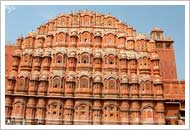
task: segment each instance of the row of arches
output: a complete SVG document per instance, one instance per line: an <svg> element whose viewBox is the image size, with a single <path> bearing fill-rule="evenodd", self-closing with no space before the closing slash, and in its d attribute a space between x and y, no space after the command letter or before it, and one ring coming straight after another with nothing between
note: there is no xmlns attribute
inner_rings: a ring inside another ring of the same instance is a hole
<svg viewBox="0 0 190 130"><path fill-rule="evenodd" d="M111 32L110 32L106 34L102 34L101 32L97 32L93 33L86 31L84 31L77 34L77 32L72 32L70 35L66 32L59 32L54 35L53 34L49 34L45 36L37 36L39 37L28 36L24 39L18 39L17 42L18 47L21 46L19 47L23 49L36 48L42 48L59 46L63 46L68 47L68 46L73 47L78 47L82 46L86 47L86 46L102 48L106 47L119 48L134 50L139 51L143 51L154 52L155 50L155 43L154 41L153 43L151 39L150 42L146 40L137 39L137 41L134 40L134 38L127 38L127 36L118 34L118 35Z"/></svg>
<svg viewBox="0 0 190 130"><path fill-rule="evenodd" d="M79 94L96 95L118 95L128 97L140 97L142 98L148 96L152 98L157 97L163 97L163 85L159 83L160 84L154 84L153 82L146 80L148 81L141 81L140 83L136 82L131 83L127 81L126 83L122 82L118 79L111 77L109 79L101 79L95 79L94 81L92 77L84 76L73 78L63 79L65 78L58 75L54 75L56 76L50 78L50 80L41 80L43 81L35 80L30 80L26 77L22 77L22 76L15 81L16 80L9 80L7 89L12 93L25 93L37 95L64 95L62 94L69 95Z"/></svg>
<svg viewBox="0 0 190 130"><path fill-rule="evenodd" d="M159 68L159 59L155 59L153 60L149 58L144 57L137 59L131 59L127 60L127 57L123 59L120 58L122 57L114 56L113 54L101 56L101 54L95 55L97 57L93 57L92 54L86 53L88 52L83 52L83 53L76 55L72 55L75 57L67 56L66 54L58 53L53 56L53 58L49 57L43 57L45 58L38 57L34 57L27 55L22 56L20 62L25 65L23 65L21 66L26 66L26 65L31 66L33 63L33 66L39 66L44 63L48 63L50 68L51 64L51 63L55 65L65 65L65 67L72 65L76 67L77 64L94 64L94 65L98 64L103 65L101 64L114 65L118 65L118 69L121 66L125 65L125 67L134 68L134 66L137 70L137 66L140 69L147 68L151 69L151 65L154 68ZM19 62L19 59L16 57L14 57L16 61L14 62ZM19 66L19 63L18 64Z"/></svg>
<svg viewBox="0 0 190 130"><path fill-rule="evenodd" d="M146 105L136 110L134 106L133 105L125 106L126 107L121 106L117 103L106 103L106 101L102 102L101 102L99 106L92 106L91 102L85 101L75 101L75 104L73 101L69 100L65 102L62 101L58 99L59 100L51 100L51 99L46 102L46 106L42 107L44 104L39 105L39 101L35 102L37 101L34 99L29 99L28 102L22 100L15 102L15 99L9 108L7 104L6 106L6 117L19 119L20 118L25 118L29 124L33 122L29 119L37 119L41 118L45 121L42 123L51 124L55 123L62 124L63 122L67 122L77 124L88 124L95 123L99 124L103 123L104 124L111 123L117 124L122 123L127 124L131 123L132 124L138 123L151 124L155 124L155 123L160 121L164 122L165 118L163 111L163 108L157 108L149 104ZM42 108L43 112L39 110Z"/></svg>

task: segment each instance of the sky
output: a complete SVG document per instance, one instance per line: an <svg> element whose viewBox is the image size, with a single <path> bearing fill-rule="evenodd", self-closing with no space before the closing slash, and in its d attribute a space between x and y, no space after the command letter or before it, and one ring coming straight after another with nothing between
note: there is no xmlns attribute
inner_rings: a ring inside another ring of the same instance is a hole
<svg viewBox="0 0 190 130"><path fill-rule="evenodd" d="M183 5L153 5L149 6L135 5L94 5L88 5L80 6L70 5L63 6L65 5L40 5L36 6L28 5L14 5L12 6L6 6L6 10L5 21L6 22L5 29L6 41L13 44L15 43L17 38L21 35L26 36L27 33L34 30L35 31L39 25L45 23L50 19L55 17L61 13L68 13L86 9L94 11L100 13L107 14L109 13L127 24L131 25L135 28L138 33L144 33L149 35L151 31L154 27L159 27L163 29L166 36L171 36L174 41L174 45L176 61L178 78L180 80L185 80L185 9Z"/></svg>

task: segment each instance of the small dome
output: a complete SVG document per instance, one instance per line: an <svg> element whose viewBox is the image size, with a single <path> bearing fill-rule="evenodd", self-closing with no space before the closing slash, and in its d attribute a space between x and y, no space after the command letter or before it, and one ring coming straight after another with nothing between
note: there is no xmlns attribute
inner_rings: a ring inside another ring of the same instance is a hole
<svg viewBox="0 0 190 130"><path fill-rule="evenodd" d="M102 79L101 76L95 76L94 81L95 82L101 82Z"/></svg>
<svg viewBox="0 0 190 130"><path fill-rule="evenodd" d="M123 75L121 78L121 83L128 83L128 79L127 75Z"/></svg>
<svg viewBox="0 0 190 130"><path fill-rule="evenodd" d="M155 40L151 39L148 41L151 43L155 43Z"/></svg>
<svg viewBox="0 0 190 130"><path fill-rule="evenodd" d="M26 37L36 37L37 36L37 32L33 31L32 31L28 33Z"/></svg>
<svg viewBox="0 0 190 130"><path fill-rule="evenodd" d="M95 36L97 37L101 37L102 36L101 32L97 31L96 33L95 31Z"/></svg>
<svg viewBox="0 0 190 130"><path fill-rule="evenodd" d="M94 57L95 58L101 58L101 52L95 52Z"/></svg>
<svg viewBox="0 0 190 130"><path fill-rule="evenodd" d="M136 59L136 55L131 53L131 54L128 55L128 59Z"/></svg>
<svg viewBox="0 0 190 130"><path fill-rule="evenodd" d="M120 59L127 59L127 57L126 53L122 52L121 54L120 52Z"/></svg>
<svg viewBox="0 0 190 130"><path fill-rule="evenodd" d="M48 74L47 74L43 73L45 74L40 75L40 79L39 80L49 81L48 80Z"/></svg>
<svg viewBox="0 0 190 130"><path fill-rule="evenodd" d="M45 51L43 55L43 57L51 57L51 51Z"/></svg>
<svg viewBox="0 0 190 130"><path fill-rule="evenodd" d="M158 27L155 27L151 30L154 31L159 31L163 32L163 30L162 29Z"/></svg>
<svg viewBox="0 0 190 130"><path fill-rule="evenodd" d="M71 36L77 36L77 32L76 31L72 31L74 32L71 32Z"/></svg>

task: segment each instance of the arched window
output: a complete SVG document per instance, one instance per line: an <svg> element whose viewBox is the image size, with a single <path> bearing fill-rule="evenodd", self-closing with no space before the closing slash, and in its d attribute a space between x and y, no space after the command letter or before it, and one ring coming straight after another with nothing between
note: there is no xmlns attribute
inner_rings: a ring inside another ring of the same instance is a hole
<svg viewBox="0 0 190 130"><path fill-rule="evenodd" d="M153 109L150 107L143 109L143 120L146 121L144 122L153 121L154 116L153 115Z"/></svg>
<svg viewBox="0 0 190 130"><path fill-rule="evenodd" d="M88 119L90 115L90 111L88 110L90 110L90 106L86 104L79 104L81 105L77 105L75 109L77 110L75 110L76 116L79 118L77 119L84 120L88 120Z"/></svg>
<svg viewBox="0 0 190 130"><path fill-rule="evenodd" d="M89 64L89 56L87 54L83 54L81 59L81 63L87 64L88 62Z"/></svg>
<svg viewBox="0 0 190 130"><path fill-rule="evenodd" d="M51 102L53 103L48 104L48 112L47 110L48 114L47 116L50 118L57 118L61 117L62 113L62 105L56 102Z"/></svg>
<svg viewBox="0 0 190 130"><path fill-rule="evenodd" d="M25 104L21 101L19 101L13 104L13 115L15 116L22 117L24 113L25 109L24 111L25 107Z"/></svg>
<svg viewBox="0 0 190 130"><path fill-rule="evenodd" d="M108 64L114 64L114 55L113 57L112 55L108 57Z"/></svg>
<svg viewBox="0 0 190 130"><path fill-rule="evenodd" d="M145 81L141 82L141 87L143 94L145 92L146 88L144 87L146 87L144 82Z"/></svg>
<svg viewBox="0 0 190 130"><path fill-rule="evenodd" d="M80 88L88 88L89 84L88 79L87 77L82 77L80 80Z"/></svg>
<svg viewBox="0 0 190 130"><path fill-rule="evenodd" d="M53 88L59 88L61 85L60 78L59 77L55 77L53 80Z"/></svg>
<svg viewBox="0 0 190 130"><path fill-rule="evenodd" d="M24 88L25 86L25 79L26 78L22 77L18 79L17 84L17 88Z"/></svg>
<svg viewBox="0 0 190 130"><path fill-rule="evenodd" d="M107 37L108 42L106 43L110 44L113 44L114 42L114 35L113 34L109 34Z"/></svg>
<svg viewBox="0 0 190 130"><path fill-rule="evenodd" d="M147 81L145 82L146 90L149 94L151 91L151 82L149 81Z"/></svg>
<svg viewBox="0 0 190 130"><path fill-rule="evenodd" d="M111 78L109 79L108 88L110 89L114 89L116 84L116 83L115 79Z"/></svg>
<svg viewBox="0 0 190 130"><path fill-rule="evenodd" d="M108 22L108 26L112 26L112 21L110 19Z"/></svg>
<svg viewBox="0 0 190 130"><path fill-rule="evenodd" d="M24 55L24 62L29 62L30 58L29 60L30 56L28 55Z"/></svg>
<svg viewBox="0 0 190 130"><path fill-rule="evenodd" d="M91 34L88 32L83 32L81 36L81 41L85 43L86 43L90 42L91 38Z"/></svg>
<svg viewBox="0 0 190 130"><path fill-rule="evenodd" d="M65 34L64 33L60 33L59 38L60 43L61 42L65 41Z"/></svg>
<svg viewBox="0 0 190 130"><path fill-rule="evenodd" d="M86 15L86 17L85 15L83 21L84 19L83 24L84 25L89 25L90 21L90 17Z"/></svg>
<svg viewBox="0 0 190 130"><path fill-rule="evenodd" d="M60 54L59 53L56 57L56 63L59 63L57 64L63 63L63 56Z"/></svg>

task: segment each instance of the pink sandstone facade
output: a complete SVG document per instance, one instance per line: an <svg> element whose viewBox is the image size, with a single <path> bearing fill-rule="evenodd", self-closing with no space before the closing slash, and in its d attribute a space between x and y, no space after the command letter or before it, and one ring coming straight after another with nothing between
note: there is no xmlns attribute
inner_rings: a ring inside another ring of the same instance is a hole
<svg viewBox="0 0 190 130"><path fill-rule="evenodd" d="M11 53L7 45L6 52L12 54L12 63L6 64L6 68L12 68L6 71L6 93L5 97L6 119L6 124L51 124L55 125L68 124L132 124L184 124L184 91L185 85L184 81L177 81L177 78L173 45L173 40L163 35L163 31L158 28L153 29L149 36L141 34L136 34L136 30L131 26L124 24L114 17L110 15L99 14L91 11L86 10L80 12L60 15L54 19L52 19L45 24L38 27L36 32L30 32L25 38L21 37L18 38L15 46L14 53ZM165 54L169 55L171 66L168 66L168 59Z"/></svg>

